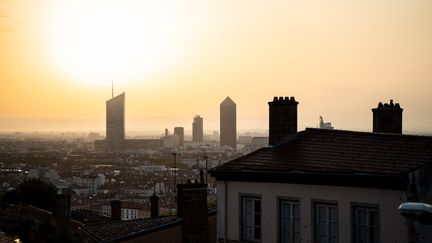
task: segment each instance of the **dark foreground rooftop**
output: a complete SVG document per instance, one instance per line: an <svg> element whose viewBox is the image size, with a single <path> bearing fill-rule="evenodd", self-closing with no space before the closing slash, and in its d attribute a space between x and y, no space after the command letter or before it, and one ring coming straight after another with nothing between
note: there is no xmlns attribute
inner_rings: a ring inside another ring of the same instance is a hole
<svg viewBox="0 0 432 243"><path fill-rule="evenodd" d="M82 228L82 230L92 237L94 241L101 242L110 242L122 240L125 240L129 238L135 237L140 234L149 233L153 231L159 230L165 227L169 227L173 225L181 222L181 220L176 217L159 217L157 218L151 218L141 219L126 221L106 221L106 222L87 225Z"/></svg>
<svg viewBox="0 0 432 243"><path fill-rule="evenodd" d="M219 180L252 181L285 182L360 186L393 188L397 189L404 186L403 176L411 170L432 162L432 137L395 134L390 134L316 129L309 128L292 136L286 143L273 147L263 148L244 156L226 163L209 172ZM364 182L366 176L369 182Z"/></svg>

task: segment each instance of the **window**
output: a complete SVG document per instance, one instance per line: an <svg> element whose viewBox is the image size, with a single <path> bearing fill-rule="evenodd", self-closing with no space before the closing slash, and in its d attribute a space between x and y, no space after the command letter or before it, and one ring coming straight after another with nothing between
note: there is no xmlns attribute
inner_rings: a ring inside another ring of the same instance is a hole
<svg viewBox="0 0 432 243"><path fill-rule="evenodd" d="M379 210L378 207L354 206L352 208L352 213L353 217L352 221L353 225L353 235L354 243L376 243L380 242Z"/></svg>
<svg viewBox="0 0 432 243"><path fill-rule="evenodd" d="M279 242L284 243L300 243L300 206L298 201L290 200L280 200L279 203Z"/></svg>
<svg viewBox="0 0 432 243"><path fill-rule="evenodd" d="M314 237L315 243L338 243L338 226L337 205L333 204L316 203L314 206L315 228L315 232Z"/></svg>
<svg viewBox="0 0 432 243"><path fill-rule="evenodd" d="M262 240L261 239L261 199L257 197L242 197L241 200L242 206L241 210L242 234L242 240L258 241Z"/></svg>

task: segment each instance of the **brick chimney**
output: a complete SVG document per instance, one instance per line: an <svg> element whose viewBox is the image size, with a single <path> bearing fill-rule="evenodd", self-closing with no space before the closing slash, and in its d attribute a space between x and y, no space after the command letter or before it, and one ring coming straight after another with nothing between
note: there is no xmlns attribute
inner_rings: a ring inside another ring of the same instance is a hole
<svg viewBox="0 0 432 243"><path fill-rule="evenodd" d="M282 143L286 140L288 136L297 133L297 107L298 103L294 97L274 97L273 101L268 102L269 106L269 145L274 146Z"/></svg>
<svg viewBox="0 0 432 243"><path fill-rule="evenodd" d="M111 218L112 220L116 220L120 221L122 219L121 215L122 209L122 204L120 200L112 200L111 203Z"/></svg>
<svg viewBox="0 0 432 243"><path fill-rule="evenodd" d="M69 221L71 217L71 195L67 194L58 194L56 200L56 206L55 215L59 218L66 221Z"/></svg>
<svg viewBox="0 0 432 243"><path fill-rule="evenodd" d="M154 194L150 197L151 209L151 218L154 218L159 217L159 212L158 199L158 195L157 197L156 193L152 193Z"/></svg>
<svg viewBox="0 0 432 243"><path fill-rule="evenodd" d="M192 183L191 184L189 180L188 184L177 184L177 215L179 218L183 218L183 243L201 243L208 242L208 218L207 195L207 184L201 183Z"/></svg>
<svg viewBox="0 0 432 243"><path fill-rule="evenodd" d="M402 114L403 110L398 103L394 103L391 99L389 105L388 103L382 104L382 102L379 103L377 108L372 109L373 115L373 132L383 133L387 133L402 134Z"/></svg>

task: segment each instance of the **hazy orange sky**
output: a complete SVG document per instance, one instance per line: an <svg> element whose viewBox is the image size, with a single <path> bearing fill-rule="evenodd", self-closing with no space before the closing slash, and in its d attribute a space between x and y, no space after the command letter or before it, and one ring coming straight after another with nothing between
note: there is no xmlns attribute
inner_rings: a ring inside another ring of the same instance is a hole
<svg viewBox="0 0 432 243"><path fill-rule="evenodd" d="M219 104L228 95L237 103L239 129L268 128L268 102L275 96L295 96L299 103L299 129L317 126L319 114L339 129L372 130L372 108L380 101L388 101L392 98L404 108L404 130L432 132L432 0L367 0L349 1L343 0L201 1L160 1L24 0L0 0L0 130L105 130L105 100L111 97L111 80L114 80L116 93L126 92L126 129L135 131L158 130L180 126L190 129L193 116L199 114L203 116L205 129L218 130Z"/></svg>

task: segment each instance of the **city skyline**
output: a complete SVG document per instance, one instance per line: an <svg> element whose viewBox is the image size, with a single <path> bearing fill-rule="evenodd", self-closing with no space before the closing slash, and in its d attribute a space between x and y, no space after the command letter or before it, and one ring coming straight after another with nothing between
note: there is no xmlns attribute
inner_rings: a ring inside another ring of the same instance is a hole
<svg viewBox="0 0 432 243"><path fill-rule="evenodd" d="M219 124L218 104L222 98L229 96L236 99L238 130L268 129L267 103L274 96L292 95L301 102L298 119L299 130L309 127L317 127L319 115L323 116L338 129L372 131L370 108L375 106L377 100L397 100L408 112L404 116L404 130L416 132L432 132L432 114L423 111L432 104L429 98L432 91L430 67L432 55L431 42L432 2L416 0L408 2L398 1L327 2L316 0L309 3L278 1L267 3L248 1L188 4L184 2L167 4L154 2L128 1L120 5L113 1L59 1L45 0L30 2L5 0L0 3L0 73L0 131L58 131L105 130L104 102L111 94L111 80L117 89L128 93L128 103L126 111L127 131L162 130L166 127L182 126L189 130L191 117L200 113L206 120L206 129L218 130ZM77 16L81 21L73 21Z"/></svg>

